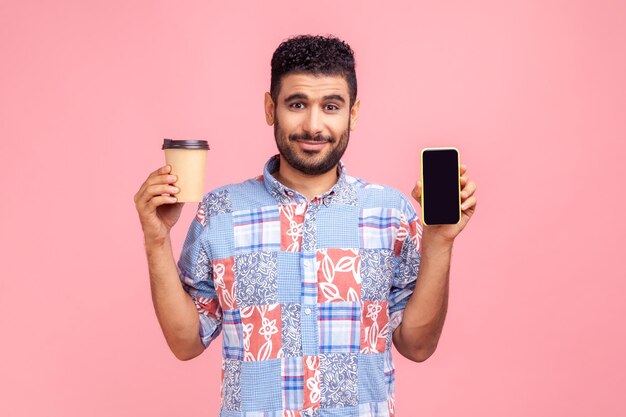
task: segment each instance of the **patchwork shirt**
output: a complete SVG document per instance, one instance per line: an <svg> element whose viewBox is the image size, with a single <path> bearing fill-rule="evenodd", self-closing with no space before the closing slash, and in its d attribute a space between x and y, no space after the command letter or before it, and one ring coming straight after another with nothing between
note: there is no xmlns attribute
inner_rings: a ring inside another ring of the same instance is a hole
<svg viewBox="0 0 626 417"><path fill-rule="evenodd" d="M279 182L271 175L278 169L279 159L277 154L265 164L263 175L243 182L218 188L205 195L188 230L177 265L181 283L196 305L200 320L199 333L205 348L222 333L221 417L324 417L328 416L385 417L394 415L394 367L391 351L393 330L400 324L405 306L415 287L420 263L422 227L411 203L403 194L389 187L369 183L347 175L344 164L338 166L338 181L329 191L310 200Z"/></svg>

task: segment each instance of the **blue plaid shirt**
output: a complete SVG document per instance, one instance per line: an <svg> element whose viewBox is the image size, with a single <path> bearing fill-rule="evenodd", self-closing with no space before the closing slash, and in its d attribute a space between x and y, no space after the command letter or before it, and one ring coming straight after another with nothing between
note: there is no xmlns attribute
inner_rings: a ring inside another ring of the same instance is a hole
<svg viewBox="0 0 626 417"><path fill-rule="evenodd" d="M199 333L205 348L222 332L221 417L394 416L394 367L391 351L393 330L400 324L407 301L414 289L420 264L421 223L409 200L401 193L391 188L366 182L347 175L343 163L339 164L339 179L329 191L309 201L301 194L279 183L272 175L278 169L279 157L274 155L265 165L263 175L238 184L227 185L207 193L199 205L186 237L177 266L182 284L196 305L200 320Z"/></svg>

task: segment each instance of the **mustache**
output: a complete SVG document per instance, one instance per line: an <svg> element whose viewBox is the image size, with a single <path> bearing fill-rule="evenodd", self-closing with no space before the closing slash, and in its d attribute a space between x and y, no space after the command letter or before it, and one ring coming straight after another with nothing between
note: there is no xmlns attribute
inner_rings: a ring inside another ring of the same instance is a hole
<svg viewBox="0 0 626 417"><path fill-rule="evenodd" d="M309 133L294 134L295 133L288 136L289 140L293 141L297 141L301 140L319 142L328 142L332 143L336 141L333 136L325 136L320 134L313 136Z"/></svg>

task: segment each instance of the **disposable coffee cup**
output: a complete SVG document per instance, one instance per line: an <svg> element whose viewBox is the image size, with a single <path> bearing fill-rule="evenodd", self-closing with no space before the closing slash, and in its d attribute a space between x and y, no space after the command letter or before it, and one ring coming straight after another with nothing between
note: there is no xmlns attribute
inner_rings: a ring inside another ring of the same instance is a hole
<svg viewBox="0 0 626 417"><path fill-rule="evenodd" d="M204 194L204 182L207 157L209 146L206 140L177 140L165 139L162 148L164 150L166 163L171 166L170 175L177 175L177 181L173 184L181 190L175 196L178 202L201 202Z"/></svg>

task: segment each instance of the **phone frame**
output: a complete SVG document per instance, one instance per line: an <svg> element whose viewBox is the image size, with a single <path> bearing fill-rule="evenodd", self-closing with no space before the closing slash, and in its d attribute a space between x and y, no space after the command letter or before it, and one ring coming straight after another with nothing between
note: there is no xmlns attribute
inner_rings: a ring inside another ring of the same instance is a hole
<svg viewBox="0 0 626 417"><path fill-rule="evenodd" d="M420 199L421 212L422 216L422 223L429 226L432 225L441 225L439 224L430 224L426 223L425 213L424 208L424 197L426 192L424 179L423 174L423 168L424 164L423 159L425 151L453 150L457 153L457 172L458 182L457 180L458 188L458 208L459 214L457 224L461 221L462 216L461 203L460 169L460 154L459 150L455 147L429 147L427 148L423 148L420 153L420 177L422 188Z"/></svg>

